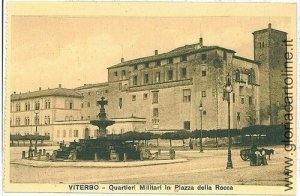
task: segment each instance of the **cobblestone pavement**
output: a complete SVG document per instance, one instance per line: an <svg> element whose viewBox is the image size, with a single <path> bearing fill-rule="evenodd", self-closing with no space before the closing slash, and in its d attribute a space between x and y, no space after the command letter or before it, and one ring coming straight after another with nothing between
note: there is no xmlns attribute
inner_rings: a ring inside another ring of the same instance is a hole
<svg viewBox="0 0 300 196"><path fill-rule="evenodd" d="M54 167L39 168L14 164L10 164L10 176L11 182L18 183L18 182L29 183L109 183L156 183L179 184L237 184L241 185L245 184L250 185L284 185L284 161L285 151L279 147L275 147L275 154L270 158L269 165L263 166L250 167L248 161L244 161L240 158L238 149L232 150L233 169L226 169L227 155L227 150L205 150L204 154L197 151L176 151L176 158L185 158L189 160L188 162L163 165L157 165L136 167L124 168L88 168L82 167L78 168L72 167L52 168ZM12 148L11 153L12 160L16 160L21 155L22 148Z"/></svg>

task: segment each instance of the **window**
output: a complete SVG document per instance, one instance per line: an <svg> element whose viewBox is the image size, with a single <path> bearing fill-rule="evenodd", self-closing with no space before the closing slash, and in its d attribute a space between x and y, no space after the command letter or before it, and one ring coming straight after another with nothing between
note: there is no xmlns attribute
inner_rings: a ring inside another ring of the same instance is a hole
<svg viewBox="0 0 300 196"><path fill-rule="evenodd" d="M81 108L84 108L84 103L81 103Z"/></svg>
<svg viewBox="0 0 300 196"><path fill-rule="evenodd" d="M149 80L149 74L144 74L144 84L148 84Z"/></svg>
<svg viewBox="0 0 300 196"><path fill-rule="evenodd" d="M184 89L183 92L183 102L190 102L191 100L191 90L189 89Z"/></svg>
<svg viewBox="0 0 300 196"><path fill-rule="evenodd" d="M81 120L85 119L83 118L85 117L81 116Z"/></svg>
<svg viewBox="0 0 300 196"><path fill-rule="evenodd" d="M122 98L119 98L119 108L122 109Z"/></svg>
<svg viewBox="0 0 300 196"><path fill-rule="evenodd" d="M236 82L237 80L239 82L241 80L240 75L240 71L238 70L236 70L235 75Z"/></svg>
<svg viewBox="0 0 300 196"><path fill-rule="evenodd" d="M232 100L233 98L232 102L235 103L235 93L233 93L233 97Z"/></svg>
<svg viewBox="0 0 300 196"><path fill-rule="evenodd" d="M264 48L264 42L262 42L262 48Z"/></svg>
<svg viewBox="0 0 300 196"><path fill-rule="evenodd" d="M161 65L161 61L156 61L156 66L160 66Z"/></svg>
<svg viewBox="0 0 300 196"><path fill-rule="evenodd" d="M45 124L50 124L50 116L45 116L44 121Z"/></svg>
<svg viewBox="0 0 300 196"><path fill-rule="evenodd" d="M35 125L39 125L39 116L37 114L35 117Z"/></svg>
<svg viewBox="0 0 300 196"><path fill-rule="evenodd" d="M207 60L207 54L202 54L201 57L202 60Z"/></svg>
<svg viewBox="0 0 300 196"><path fill-rule="evenodd" d="M145 64L145 68L149 68L149 63L147 61Z"/></svg>
<svg viewBox="0 0 300 196"><path fill-rule="evenodd" d="M20 126L21 122L21 121L20 117L17 117L16 120L16 126Z"/></svg>
<svg viewBox="0 0 300 196"><path fill-rule="evenodd" d="M25 105L25 111L30 111L30 102L26 102Z"/></svg>
<svg viewBox="0 0 300 196"><path fill-rule="evenodd" d="M240 112L237 112L237 121L240 121Z"/></svg>
<svg viewBox="0 0 300 196"><path fill-rule="evenodd" d="M25 117L25 125L30 125L30 118L29 117Z"/></svg>
<svg viewBox="0 0 300 196"><path fill-rule="evenodd" d="M158 103L158 92L153 92L153 98L152 103Z"/></svg>
<svg viewBox="0 0 300 196"><path fill-rule="evenodd" d="M20 111L21 110L20 107L20 103L16 103L16 111Z"/></svg>
<svg viewBox="0 0 300 196"><path fill-rule="evenodd" d="M173 70L168 70L168 80L173 80Z"/></svg>
<svg viewBox="0 0 300 196"><path fill-rule="evenodd" d="M181 78L186 78L187 72L186 68L184 67L185 68L181 68Z"/></svg>
<svg viewBox="0 0 300 196"><path fill-rule="evenodd" d="M118 76L118 72L116 70L114 73L114 76Z"/></svg>
<svg viewBox="0 0 300 196"><path fill-rule="evenodd" d="M90 120L90 116L88 116L87 119Z"/></svg>
<svg viewBox="0 0 300 196"><path fill-rule="evenodd" d="M91 95L91 92L88 92L88 95Z"/></svg>
<svg viewBox="0 0 300 196"><path fill-rule="evenodd" d="M73 101L70 101L69 105L69 109L73 109Z"/></svg>
<svg viewBox="0 0 300 196"><path fill-rule="evenodd" d="M158 109L159 108L153 108L153 117L158 117L159 116Z"/></svg>
<svg viewBox="0 0 300 196"><path fill-rule="evenodd" d="M134 65L133 69L136 70L138 69L138 65Z"/></svg>
<svg viewBox="0 0 300 196"><path fill-rule="evenodd" d="M35 110L40 110L40 104L37 100L37 102L35 102Z"/></svg>
<svg viewBox="0 0 300 196"><path fill-rule="evenodd" d="M168 60L168 64L173 64L173 58L169 58Z"/></svg>
<svg viewBox="0 0 300 196"><path fill-rule="evenodd" d="M148 97L148 93L144 93L143 98L145 101Z"/></svg>
<svg viewBox="0 0 300 196"><path fill-rule="evenodd" d="M187 57L188 56L185 55L181 56L181 61L187 61Z"/></svg>
<svg viewBox="0 0 300 196"><path fill-rule="evenodd" d="M184 121L184 129L186 130L190 130L190 121Z"/></svg>
<svg viewBox="0 0 300 196"><path fill-rule="evenodd" d="M132 101L136 101L136 95L132 95Z"/></svg>
<svg viewBox="0 0 300 196"><path fill-rule="evenodd" d="M108 90L105 90L105 93L108 93Z"/></svg>
<svg viewBox="0 0 300 196"><path fill-rule="evenodd" d="M251 96L249 96L249 105L252 105L253 104L253 100Z"/></svg>
<svg viewBox="0 0 300 196"><path fill-rule="evenodd" d="M46 100L45 101L45 109L50 109L50 100L48 99Z"/></svg>
<svg viewBox="0 0 300 196"><path fill-rule="evenodd" d="M78 130L74 130L74 137L78 137Z"/></svg>
<svg viewBox="0 0 300 196"><path fill-rule="evenodd" d="M133 76L133 85L136 86L138 82L138 80L137 76Z"/></svg>
<svg viewBox="0 0 300 196"><path fill-rule="evenodd" d="M206 91L202 91L201 94L202 97L206 97Z"/></svg>
<svg viewBox="0 0 300 196"><path fill-rule="evenodd" d="M121 74L123 75L121 76L126 76L126 71L124 70L122 70Z"/></svg>
<svg viewBox="0 0 300 196"><path fill-rule="evenodd" d="M155 75L155 82L158 83L160 82L160 72L156 72Z"/></svg>
<svg viewBox="0 0 300 196"><path fill-rule="evenodd" d="M87 102L87 107L90 107L90 102Z"/></svg>
<svg viewBox="0 0 300 196"><path fill-rule="evenodd" d="M241 100L241 104L244 104L244 98L242 96Z"/></svg>
<svg viewBox="0 0 300 196"><path fill-rule="evenodd" d="M207 74L206 75L206 70L204 70L202 71L202 75L204 78Z"/></svg>
<svg viewBox="0 0 300 196"><path fill-rule="evenodd" d="M254 82L253 78L255 77L253 77L254 73L252 72L254 72L252 69L248 75L248 84L253 84Z"/></svg>

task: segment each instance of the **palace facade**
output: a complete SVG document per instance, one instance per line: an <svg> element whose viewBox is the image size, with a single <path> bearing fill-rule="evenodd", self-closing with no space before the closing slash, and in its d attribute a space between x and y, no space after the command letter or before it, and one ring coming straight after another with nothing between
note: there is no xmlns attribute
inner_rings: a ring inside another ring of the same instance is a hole
<svg viewBox="0 0 300 196"><path fill-rule="evenodd" d="M146 131L159 132L181 130L193 130L202 128L206 130L217 129L224 129L228 127L228 97L224 93L224 87L229 74L233 90L230 94L230 122L231 128L240 128L257 124L279 124L280 107L283 101L282 80L280 75L286 49L282 42L287 39L287 33L271 28L270 23L268 28L254 32L254 60L238 56L235 51L219 46L206 46L202 38L197 43L180 47L165 53L159 53L156 49L153 55L137 59L126 61L122 58L121 62L108 68L108 83L88 84L72 89L57 88L11 95L11 133L34 133L36 124L39 124L39 134L49 134L52 141L70 141L81 138L96 137L97 127L90 125L89 120L96 119L99 111L96 101L103 95L109 102L106 109L109 118L115 119L116 124L108 128L108 132L117 134L129 131ZM40 111L38 115L33 112L37 105ZM203 110L199 111L200 102ZM39 120L34 120L37 115Z"/></svg>

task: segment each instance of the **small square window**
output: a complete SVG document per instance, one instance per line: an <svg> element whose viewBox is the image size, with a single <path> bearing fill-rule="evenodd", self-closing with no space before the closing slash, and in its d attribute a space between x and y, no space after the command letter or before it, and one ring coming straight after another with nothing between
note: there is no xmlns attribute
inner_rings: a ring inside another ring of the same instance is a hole
<svg viewBox="0 0 300 196"><path fill-rule="evenodd" d="M203 70L202 72L202 76L205 77L207 75L206 70Z"/></svg>
<svg viewBox="0 0 300 196"><path fill-rule="evenodd" d="M118 72L116 72L118 71L114 72L114 76L118 76Z"/></svg>
<svg viewBox="0 0 300 196"><path fill-rule="evenodd" d="M143 98L145 101L148 97L148 93L144 93Z"/></svg>
<svg viewBox="0 0 300 196"><path fill-rule="evenodd" d="M160 66L161 65L161 61L156 61L156 66Z"/></svg>
<svg viewBox="0 0 300 196"><path fill-rule="evenodd" d="M147 61L145 64L145 68L149 68L149 63Z"/></svg>
<svg viewBox="0 0 300 196"><path fill-rule="evenodd" d="M190 121L184 121L184 129L186 130L190 130Z"/></svg>
<svg viewBox="0 0 300 196"><path fill-rule="evenodd" d="M187 57L188 56L185 55L181 56L181 61L187 61Z"/></svg>
<svg viewBox="0 0 300 196"><path fill-rule="evenodd" d="M244 98L241 98L241 104L244 104Z"/></svg>
<svg viewBox="0 0 300 196"><path fill-rule="evenodd" d="M134 70L137 70L138 69L138 65L134 65Z"/></svg>
<svg viewBox="0 0 300 196"><path fill-rule="evenodd" d="M91 95L91 92L88 92L88 95Z"/></svg>
<svg viewBox="0 0 300 196"><path fill-rule="evenodd" d="M202 54L201 57L202 60L207 60L207 54Z"/></svg>
<svg viewBox="0 0 300 196"><path fill-rule="evenodd" d="M159 116L158 109L159 108L153 108L153 117L158 117Z"/></svg>
<svg viewBox="0 0 300 196"><path fill-rule="evenodd" d="M126 75L126 71L124 70L122 70L122 76L125 76Z"/></svg>
<svg viewBox="0 0 300 196"><path fill-rule="evenodd" d="M173 58L169 58L168 61L169 64L173 64Z"/></svg>
<svg viewBox="0 0 300 196"><path fill-rule="evenodd" d="M105 93L108 93L108 90L105 90Z"/></svg>
<svg viewBox="0 0 300 196"><path fill-rule="evenodd" d="M136 101L136 95L132 95L132 101Z"/></svg>
<svg viewBox="0 0 300 196"><path fill-rule="evenodd" d="M201 94L202 97L206 97L206 91L202 91Z"/></svg>

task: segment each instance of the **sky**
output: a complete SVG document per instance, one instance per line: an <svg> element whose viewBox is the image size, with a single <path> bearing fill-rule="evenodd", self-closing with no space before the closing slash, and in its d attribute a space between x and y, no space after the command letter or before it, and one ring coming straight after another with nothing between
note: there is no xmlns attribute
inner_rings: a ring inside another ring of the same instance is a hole
<svg viewBox="0 0 300 196"><path fill-rule="evenodd" d="M273 23L272 28L285 31L291 26L289 18L283 17L151 17L97 16L93 17L63 16L11 16L11 39L9 44L11 55L8 66L9 70L10 90L18 93L38 90L39 86L43 89L50 88L57 88L59 83L66 88L74 88L85 84L107 82L107 68L120 62L121 57L127 60L153 55L156 49L161 53L169 51L177 47L198 42L201 36L205 45L216 45L230 49L235 50L237 55L253 59L253 37L252 32L261 29L267 28L269 22Z"/></svg>

